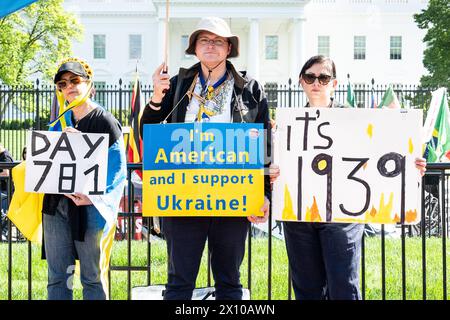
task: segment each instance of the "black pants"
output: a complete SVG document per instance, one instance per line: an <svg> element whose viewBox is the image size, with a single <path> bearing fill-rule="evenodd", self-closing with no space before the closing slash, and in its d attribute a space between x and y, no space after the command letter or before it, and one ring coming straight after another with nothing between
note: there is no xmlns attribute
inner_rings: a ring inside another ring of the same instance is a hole
<svg viewBox="0 0 450 320"><path fill-rule="evenodd" d="M292 281L296 299L301 300L318 300L322 299L339 300L360 300L359 276L361 249L361 242L365 224L328 223L284 222L285 240L292 276Z"/></svg>
<svg viewBox="0 0 450 320"><path fill-rule="evenodd" d="M162 227L166 238L169 262L168 277L164 299L169 300L191 300L206 240L208 240L208 246L211 253L211 269L215 281L216 299L220 300L229 299L242 300L242 288L239 269L245 253L245 244L249 223L246 217L216 217L212 218L206 217L172 217L163 219Z"/></svg>

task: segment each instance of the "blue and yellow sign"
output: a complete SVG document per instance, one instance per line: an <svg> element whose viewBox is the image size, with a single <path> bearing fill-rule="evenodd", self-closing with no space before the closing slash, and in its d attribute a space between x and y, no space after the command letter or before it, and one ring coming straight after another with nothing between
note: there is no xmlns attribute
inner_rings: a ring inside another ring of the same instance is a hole
<svg viewBox="0 0 450 320"><path fill-rule="evenodd" d="M178 124L148 124L144 126L143 175L143 216L248 216L252 215L263 216L260 210L264 202L264 132L262 124L206 123L182 123Z"/></svg>

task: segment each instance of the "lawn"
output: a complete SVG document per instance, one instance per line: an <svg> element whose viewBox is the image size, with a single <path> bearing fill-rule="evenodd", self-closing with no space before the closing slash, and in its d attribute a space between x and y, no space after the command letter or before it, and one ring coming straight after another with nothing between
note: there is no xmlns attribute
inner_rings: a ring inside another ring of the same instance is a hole
<svg viewBox="0 0 450 320"><path fill-rule="evenodd" d="M8 130L0 129L0 141L10 152L13 156L16 161L20 161L23 148L26 144L26 134L27 130Z"/></svg>
<svg viewBox="0 0 450 320"><path fill-rule="evenodd" d="M268 273L267 238L252 239L251 291L252 299L268 299ZM407 238L406 243L406 299L411 300L422 300L422 246L420 238ZM442 239L431 238L426 241L426 261L427 265L426 274L427 281L426 285L427 299L443 299ZM366 300L382 300L381 271L381 243L379 238L367 238L365 243L366 249ZM401 239L386 239L386 299L402 299L401 258ZM287 279L288 269L284 243L274 238L272 256L272 299L279 299L284 300L288 298L288 284ZM13 244L12 299L27 299L27 263L27 243ZM32 299L46 299L46 262L40 259L41 247L33 244L32 249L33 264L32 273ZM161 241L154 241L151 247L151 284L163 284L166 280L166 258L165 243ZM127 271L111 271L111 299L127 299ZM7 299L7 266L8 248L6 243L0 243L0 300ZM147 254L146 242L132 241L131 260L133 266L145 266ZM113 250L112 265L124 267L127 263L127 243L116 241ZM131 276L132 287L147 285L147 276L145 271L132 271ZM197 282L197 287L207 286L206 254L203 261ZM243 287L248 287L247 255L241 269ZM74 282L74 293L75 299L81 299L81 285L77 276ZM447 260L450 254L447 249Z"/></svg>

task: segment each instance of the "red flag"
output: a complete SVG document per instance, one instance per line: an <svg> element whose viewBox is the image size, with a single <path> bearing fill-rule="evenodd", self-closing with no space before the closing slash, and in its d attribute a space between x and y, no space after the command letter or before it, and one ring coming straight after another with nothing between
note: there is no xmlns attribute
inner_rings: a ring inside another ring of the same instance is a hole
<svg viewBox="0 0 450 320"><path fill-rule="evenodd" d="M130 131L127 146L127 161L131 163L140 163L142 160L142 140L139 133L139 129L141 105L141 97L140 84L137 76L133 88L131 100L131 112L129 120L130 126ZM136 171L136 172L142 180L142 170Z"/></svg>

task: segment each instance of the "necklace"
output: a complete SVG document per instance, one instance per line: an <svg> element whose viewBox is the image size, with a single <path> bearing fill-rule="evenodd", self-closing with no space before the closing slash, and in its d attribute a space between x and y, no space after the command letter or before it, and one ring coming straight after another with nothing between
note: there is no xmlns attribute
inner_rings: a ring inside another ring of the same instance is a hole
<svg viewBox="0 0 450 320"><path fill-rule="evenodd" d="M87 108L87 111L82 114L78 119L75 119L75 115L73 113L74 123L74 127L77 128L80 121L93 110L96 108L94 107L92 108Z"/></svg>

